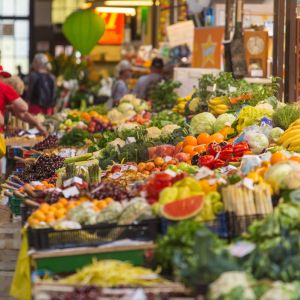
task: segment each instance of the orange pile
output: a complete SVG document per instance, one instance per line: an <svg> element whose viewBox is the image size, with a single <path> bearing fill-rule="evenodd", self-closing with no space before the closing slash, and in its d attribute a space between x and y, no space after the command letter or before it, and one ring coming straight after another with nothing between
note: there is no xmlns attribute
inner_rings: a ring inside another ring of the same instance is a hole
<svg viewBox="0 0 300 300"><path fill-rule="evenodd" d="M193 136L189 136L185 137L183 141L178 143L176 146L176 152L183 152L192 156L206 151L208 145L213 142L220 143L224 141L224 136L220 133L216 133L212 135L210 135L206 133L201 133L197 138Z"/></svg>
<svg viewBox="0 0 300 300"><path fill-rule="evenodd" d="M112 198L108 198L101 200L94 199L90 199L87 197L81 197L77 200L68 200L62 197L57 203L50 205L46 203L41 204L39 208L29 217L28 221L29 225L33 226L37 225L42 222L44 222L47 224L51 224L61 219L65 218L68 212L72 209L85 202L90 201L94 204L94 210L98 212L100 211L110 204L113 200Z"/></svg>

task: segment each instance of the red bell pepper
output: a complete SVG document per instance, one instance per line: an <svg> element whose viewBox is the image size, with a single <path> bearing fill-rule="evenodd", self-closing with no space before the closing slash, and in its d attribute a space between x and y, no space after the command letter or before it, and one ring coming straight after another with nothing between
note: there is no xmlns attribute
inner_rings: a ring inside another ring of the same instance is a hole
<svg viewBox="0 0 300 300"><path fill-rule="evenodd" d="M229 145L224 146L222 149L218 158L224 161L227 161L231 159L233 155L233 145L231 144L227 144Z"/></svg>
<svg viewBox="0 0 300 300"><path fill-rule="evenodd" d="M213 169L215 169L223 167L227 164L226 162L220 159L215 159L213 163Z"/></svg>
<svg viewBox="0 0 300 300"><path fill-rule="evenodd" d="M210 168L212 168L214 163L215 159L213 155L206 155L199 157L198 163L202 168L202 166Z"/></svg>
<svg viewBox="0 0 300 300"><path fill-rule="evenodd" d="M245 152L249 151L249 146L247 142L241 142L239 143L234 145L233 148L233 153L235 157L239 157L243 156Z"/></svg>
<svg viewBox="0 0 300 300"><path fill-rule="evenodd" d="M212 144L209 144L207 149L207 153L210 155L216 156L217 154L217 153L221 152L222 148L219 144L215 143L210 143Z"/></svg>

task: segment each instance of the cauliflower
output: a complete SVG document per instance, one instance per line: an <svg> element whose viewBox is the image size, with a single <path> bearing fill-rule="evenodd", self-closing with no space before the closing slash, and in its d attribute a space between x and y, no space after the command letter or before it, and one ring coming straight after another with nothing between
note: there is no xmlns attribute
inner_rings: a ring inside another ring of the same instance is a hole
<svg viewBox="0 0 300 300"><path fill-rule="evenodd" d="M128 121L129 120L135 116L136 114L137 113L133 110L129 110L123 113L124 119L125 117Z"/></svg>
<svg viewBox="0 0 300 300"><path fill-rule="evenodd" d="M122 113L116 109L113 109L109 112L108 112L107 116L111 123L118 124L123 122L124 121L124 117Z"/></svg>
<svg viewBox="0 0 300 300"><path fill-rule="evenodd" d="M118 151L119 147L121 148L124 147L126 143L125 142L125 141L119 138L116 138L114 141L107 143L112 146L116 149L117 149Z"/></svg>
<svg viewBox="0 0 300 300"><path fill-rule="evenodd" d="M175 124L170 124L168 125L164 126L161 131L161 134L165 136L167 136L173 133L173 131L181 127Z"/></svg>
<svg viewBox="0 0 300 300"><path fill-rule="evenodd" d="M120 103L126 102L130 102L129 103L133 104L133 101L138 98L134 97L136 96L132 94L127 94L129 95L125 95L120 101Z"/></svg>
<svg viewBox="0 0 300 300"><path fill-rule="evenodd" d="M134 122L129 122L131 123L124 123L119 125L117 129L119 133L120 132L121 132L125 130L129 130L134 129L140 126L139 124Z"/></svg>
<svg viewBox="0 0 300 300"><path fill-rule="evenodd" d="M161 131L158 127L150 127L148 128L147 129L147 137L151 139L155 139L160 138L162 132Z"/></svg>
<svg viewBox="0 0 300 300"><path fill-rule="evenodd" d="M296 290L295 286L293 284L287 283L278 282L274 282L273 281L272 286L267 292L266 291L260 299L261 300L287 300L294 299L295 294Z"/></svg>
<svg viewBox="0 0 300 300"><path fill-rule="evenodd" d="M242 288L244 292L243 295L245 299L249 300L253 300L257 299L251 287L251 283L247 274L243 272L233 271L229 272L226 272L222 274L221 275L218 279L211 284L209 288L209 295L208 299L211 300L216 300L220 298L221 296L225 296L230 293L233 289L238 288Z"/></svg>

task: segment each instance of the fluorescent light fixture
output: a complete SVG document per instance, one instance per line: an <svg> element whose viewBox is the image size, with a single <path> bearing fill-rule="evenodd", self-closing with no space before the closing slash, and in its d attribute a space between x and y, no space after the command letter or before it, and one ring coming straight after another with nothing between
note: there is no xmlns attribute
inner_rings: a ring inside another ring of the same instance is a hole
<svg viewBox="0 0 300 300"><path fill-rule="evenodd" d="M118 13L127 15L131 16L135 16L136 15L136 11L135 8L121 7L96 7L95 10L96 12L101 13Z"/></svg>
<svg viewBox="0 0 300 300"><path fill-rule="evenodd" d="M104 1L104 4L107 6L151 6L153 5L153 1L151 0L139 0L125 1L121 1L107 0L109 1Z"/></svg>

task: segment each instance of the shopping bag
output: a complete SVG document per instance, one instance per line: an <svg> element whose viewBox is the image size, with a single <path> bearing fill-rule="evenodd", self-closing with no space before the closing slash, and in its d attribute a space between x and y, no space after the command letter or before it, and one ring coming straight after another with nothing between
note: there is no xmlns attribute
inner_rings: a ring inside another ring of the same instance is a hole
<svg viewBox="0 0 300 300"><path fill-rule="evenodd" d="M25 228L22 231L22 241L20 250L14 275L10 291L10 296L15 298L19 300L31 300L31 278L30 263L30 259L28 255L28 243L27 232Z"/></svg>

